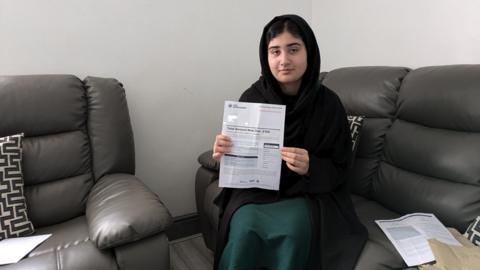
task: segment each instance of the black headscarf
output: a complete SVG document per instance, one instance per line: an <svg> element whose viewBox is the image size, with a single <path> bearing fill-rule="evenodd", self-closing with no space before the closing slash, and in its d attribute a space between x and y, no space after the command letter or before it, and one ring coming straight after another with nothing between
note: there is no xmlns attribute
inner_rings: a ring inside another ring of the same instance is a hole
<svg viewBox="0 0 480 270"><path fill-rule="evenodd" d="M299 28L301 37L305 45L307 53L307 68L302 78L302 81L297 95L294 99L295 101L290 109L289 107L286 115L285 136L285 143L293 142L294 138L304 132L304 128L301 122L306 111L309 111L313 105L313 101L318 93L315 88L316 83L317 85L320 69L320 57L319 48L314 33L306 21L298 15L282 15L274 18L264 27L259 48L259 52L262 75L260 82L261 85L257 85L262 94L269 103L280 104L286 104L291 98L283 94L277 81L272 74L268 62L268 47L267 34L272 25L278 22L284 23L288 20Z"/></svg>

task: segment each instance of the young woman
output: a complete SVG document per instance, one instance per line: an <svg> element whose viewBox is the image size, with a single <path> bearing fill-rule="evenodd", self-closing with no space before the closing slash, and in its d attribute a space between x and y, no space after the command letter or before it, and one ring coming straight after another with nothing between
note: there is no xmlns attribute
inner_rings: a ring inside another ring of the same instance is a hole
<svg viewBox="0 0 480 270"><path fill-rule="evenodd" d="M345 175L351 156L351 139L345 111L337 95L319 82L320 58L318 46L313 31L301 17L294 15L277 16L265 26L260 43L260 61L262 72L261 78L242 94L240 101L261 103L286 104L284 147L281 151L282 165L279 192L260 189L224 189L215 201L221 211L215 258L215 269L323 269L332 270L353 268L367 238L367 232L356 216L345 181ZM213 158L218 160L231 149L232 142L226 135L218 134L213 147Z"/></svg>

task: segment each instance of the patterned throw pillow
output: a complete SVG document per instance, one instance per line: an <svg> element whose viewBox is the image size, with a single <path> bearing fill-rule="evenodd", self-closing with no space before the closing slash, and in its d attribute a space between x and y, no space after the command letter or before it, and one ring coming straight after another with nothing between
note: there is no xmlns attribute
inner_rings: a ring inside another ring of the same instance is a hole
<svg viewBox="0 0 480 270"><path fill-rule="evenodd" d="M347 118L349 123L352 140L352 149L353 155L354 157L358 146L360 137L360 133L364 118L363 116L358 116L348 115Z"/></svg>
<svg viewBox="0 0 480 270"><path fill-rule="evenodd" d="M464 235L467 238L474 244L478 246L480 246L480 216L478 216L474 221L467 229Z"/></svg>
<svg viewBox="0 0 480 270"><path fill-rule="evenodd" d="M23 191L23 181L21 168L22 156L22 140L23 134L19 134L0 138L0 211L1 215L0 220L0 240L13 237L24 236L34 232L34 228L27 215L26 203Z"/></svg>

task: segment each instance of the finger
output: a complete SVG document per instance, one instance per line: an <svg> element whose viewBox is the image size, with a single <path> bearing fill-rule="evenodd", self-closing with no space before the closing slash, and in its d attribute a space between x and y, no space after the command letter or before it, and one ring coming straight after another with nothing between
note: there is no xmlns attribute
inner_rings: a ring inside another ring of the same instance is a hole
<svg viewBox="0 0 480 270"><path fill-rule="evenodd" d="M212 148L213 148L212 158L217 161L219 161L224 153L226 153L230 152L232 144L231 139L230 137L222 134L217 134L219 135L216 135L214 143Z"/></svg>
<svg viewBox="0 0 480 270"><path fill-rule="evenodd" d="M307 165L307 163L306 162L295 159L288 157L282 157L282 158L286 163L291 165L295 167L306 167Z"/></svg>
<svg viewBox="0 0 480 270"><path fill-rule="evenodd" d="M289 153L301 155L308 155L308 151L304 149L300 148L288 147L283 147L281 150L282 153Z"/></svg>
<svg viewBox="0 0 480 270"><path fill-rule="evenodd" d="M296 147L282 147L281 150L286 152L297 153L307 153L309 152L305 149Z"/></svg>
<svg viewBox="0 0 480 270"><path fill-rule="evenodd" d="M215 141L215 144L221 146L232 146L232 142L231 140L219 139Z"/></svg>
<svg viewBox="0 0 480 270"><path fill-rule="evenodd" d="M212 157L214 159L218 161L224 154L232 152L231 151L231 147L221 147L215 146L213 150Z"/></svg>
<svg viewBox="0 0 480 270"><path fill-rule="evenodd" d="M216 153L229 153L231 151L231 147L227 146L220 146L216 145L215 147L214 145L213 152Z"/></svg>
<svg viewBox="0 0 480 270"><path fill-rule="evenodd" d="M286 165L290 168L295 168L295 170L294 171L302 175L306 174L309 168L309 162L301 162L287 158L282 158L286 163Z"/></svg>
<svg viewBox="0 0 480 270"><path fill-rule="evenodd" d="M223 143L215 142L212 149L214 153L219 152L223 153L230 152L232 145L231 143Z"/></svg>
<svg viewBox="0 0 480 270"><path fill-rule="evenodd" d="M229 136L221 134L219 134L216 136L216 140L220 140L227 141L231 142L231 138Z"/></svg>
<svg viewBox="0 0 480 270"><path fill-rule="evenodd" d="M285 156L282 156L282 160L283 160L288 164L295 166L295 159Z"/></svg>
<svg viewBox="0 0 480 270"><path fill-rule="evenodd" d="M282 147L281 150L283 152L296 153L297 151L299 150L296 150L300 148L290 147Z"/></svg>
<svg viewBox="0 0 480 270"><path fill-rule="evenodd" d="M212 154L212 158L217 161L219 161L221 158L223 154L219 152L214 153Z"/></svg>
<svg viewBox="0 0 480 270"><path fill-rule="evenodd" d="M289 152L282 152L282 157L288 157L288 158L303 162L307 162L309 159L308 155L304 154L293 153Z"/></svg>
<svg viewBox="0 0 480 270"><path fill-rule="evenodd" d="M291 170L300 175L304 175L306 173L305 169L304 169L290 165L291 164L287 163L287 167Z"/></svg>
<svg viewBox="0 0 480 270"><path fill-rule="evenodd" d="M288 163L286 163L287 167L291 170L298 173L298 170L300 170L296 167Z"/></svg>

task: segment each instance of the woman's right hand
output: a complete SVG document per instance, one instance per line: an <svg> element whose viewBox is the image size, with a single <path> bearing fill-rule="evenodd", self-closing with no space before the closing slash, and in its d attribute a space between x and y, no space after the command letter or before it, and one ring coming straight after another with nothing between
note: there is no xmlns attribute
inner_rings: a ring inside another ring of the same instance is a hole
<svg viewBox="0 0 480 270"><path fill-rule="evenodd" d="M231 141L230 137L227 136L222 134L218 134L215 138L215 141L213 147L213 151L212 158L217 161L221 161L220 160L223 154L228 153L229 153L232 145L232 141Z"/></svg>

